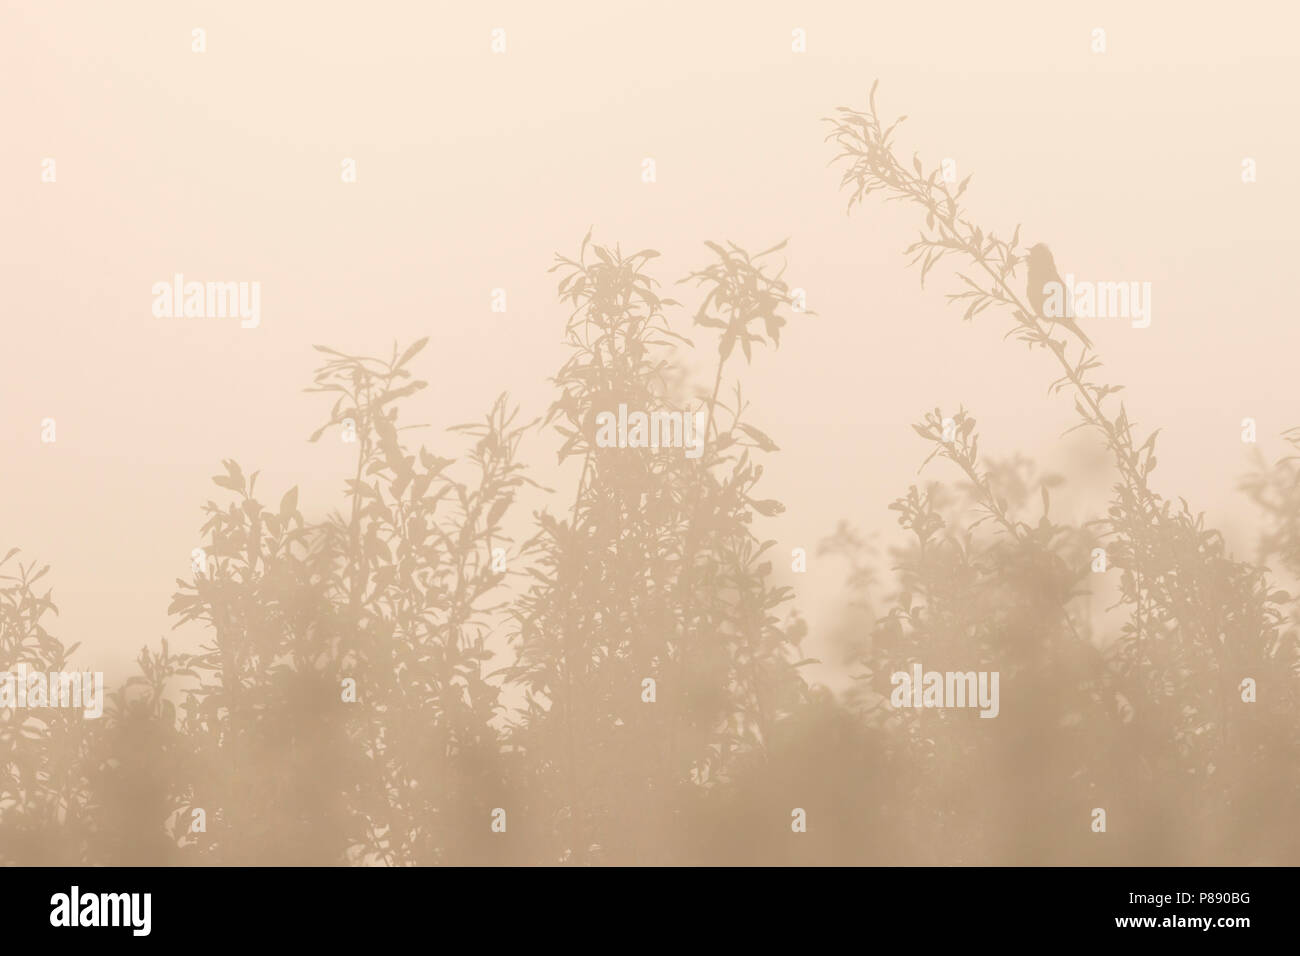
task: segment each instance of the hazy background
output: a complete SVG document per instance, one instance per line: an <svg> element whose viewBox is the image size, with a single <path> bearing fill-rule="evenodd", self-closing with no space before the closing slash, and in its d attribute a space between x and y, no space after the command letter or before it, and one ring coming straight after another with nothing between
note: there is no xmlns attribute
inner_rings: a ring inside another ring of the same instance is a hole
<svg viewBox="0 0 1300 956"><path fill-rule="evenodd" d="M871 203L847 219L820 119L839 105L862 107L876 77L883 114L909 114L899 152L956 159L959 178L974 173L966 205L980 223L1051 245L1061 270L1081 278L1153 282L1154 322L1142 331L1116 319L1085 324L1141 425L1163 427L1155 488L1204 508L1246 557L1255 522L1233 490L1248 461L1239 421L1254 416L1266 457L1283 453L1277 433L1300 422L1294 367L1300 341L1290 286L1298 255L1295 13L1279 4L1090 3L1067 11L1036 3L898 5L762 3L547 4L62 3L5 1L0 18L0 302L1 546L51 563L60 638L84 643L78 659L119 679L139 646L170 631L165 607L189 560L221 457L237 458L270 503L296 483L308 515L338 502L352 447L304 441L329 411L321 397L304 395L319 343L364 353L432 335L416 370L432 384L411 403L435 429L478 417L503 388L536 415L553 396L544 378L565 358L551 257L574 253L589 225L599 241L661 250L659 276L668 281L705 262L704 239L730 239L756 250L790 236L788 278L818 313L787 328L778 365L760 353L745 381L757 421L782 448L761 488L789 508L763 531L808 551L845 516L870 530L894 527L884 503L905 490L928 449L907 426L929 407L972 408L988 455L1023 451L1077 482L1105 484L1105 475L1080 475L1059 434L1075 422L1069 399L1040 400L1053 374L1045 356L1032 376L993 312L967 326L941 296L957 286L941 268L923 293L899 252L915 237L914 212ZM150 285L178 272L193 280L260 281L262 323L152 318ZM815 654L842 586L842 567L814 560L796 584ZM538 435L521 456L546 467L555 438ZM1259 183L1240 182L1244 156L1258 160ZM489 311L492 288L508 290L508 313ZM342 158L357 159L358 183L340 183ZM508 53L490 53L492 28L506 28ZM1107 30L1108 53L1090 53L1092 28ZM44 157L57 159L58 183L39 182ZM44 417L57 419L57 444L39 442ZM207 53L191 53L192 28L207 29ZM656 159L658 183L641 183L642 158ZM807 30L808 53L791 53L793 28Z"/></svg>

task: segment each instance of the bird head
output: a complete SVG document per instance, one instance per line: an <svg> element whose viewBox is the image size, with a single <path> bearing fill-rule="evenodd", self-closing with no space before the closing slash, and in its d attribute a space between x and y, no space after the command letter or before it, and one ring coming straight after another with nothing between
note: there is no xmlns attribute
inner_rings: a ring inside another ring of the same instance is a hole
<svg viewBox="0 0 1300 956"><path fill-rule="evenodd" d="M1054 262L1049 248L1044 243L1037 243L1029 248L1028 254L1024 259L1032 269L1038 269L1047 270L1054 269Z"/></svg>

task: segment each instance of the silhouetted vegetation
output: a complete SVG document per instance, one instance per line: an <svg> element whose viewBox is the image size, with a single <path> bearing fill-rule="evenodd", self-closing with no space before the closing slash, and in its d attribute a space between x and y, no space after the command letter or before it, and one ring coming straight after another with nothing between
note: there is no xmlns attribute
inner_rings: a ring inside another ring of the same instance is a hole
<svg viewBox="0 0 1300 956"><path fill-rule="evenodd" d="M377 358L326 349L310 392L332 397L327 420L311 439L345 440L357 451L337 511L319 520L300 512L296 487L259 499L256 474L227 459L203 510L201 562L178 586L169 613L206 636L195 652L146 648L98 722L70 709L0 709L0 860L26 864L677 864L1300 863L1300 655L1292 597L1273 582L1300 574L1300 481L1294 459L1259 467L1243 486L1265 517L1256 561L1240 561L1187 503L1156 491L1156 431L1142 437L1093 353L1040 319L1021 294L1019 228L1006 241L965 218L957 188L894 155L895 125L880 124L873 91L868 111L841 110L831 123L852 207L874 193L916 207L922 234L908 250L924 279L942 260L957 262L964 315L1004 314L1012 338L1049 357L1053 394L1071 393L1077 420L1108 448L1116 483L1103 513L1075 525L1052 518L1052 490L1066 482L1024 459L981 459L976 419L966 410L928 412L912 427L950 478L909 488L889 506L905 536L883 564L870 539L843 523L821 550L844 559L856 687L839 695L803 679L805 625L773 564L787 559L763 535L763 520L784 510L760 491L765 464L780 460L777 441L752 420L740 377L756 346L776 348L793 311L778 246L753 255L731 243L707 243L708 261L677 283L699 300L693 311L661 293L651 249L630 254L585 240L555 264L569 357L554 375L555 400L542 417L528 422L503 394L479 421L452 429L449 449L413 443L408 422L424 340ZM0 668L64 669L75 652L45 630L55 605L35 587L48 569L9 562L0 562ZM890 675L919 661L928 668L1001 672L1002 713L890 708ZM703 418L705 446L697 459L676 448L610 448L597 442L597 414L620 407ZM535 427L550 438L574 485L543 490L518 458L522 438ZM516 512L526 485L549 502L530 517ZM687 371L693 355L708 356L711 376L697 383ZM807 811L808 833L791 833L793 808ZM1106 835L1088 827L1096 806L1108 814ZM1258 701L1242 702L1243 679L1257 682ZM496 807L507 812L506 833L491 829Z"/></svg>

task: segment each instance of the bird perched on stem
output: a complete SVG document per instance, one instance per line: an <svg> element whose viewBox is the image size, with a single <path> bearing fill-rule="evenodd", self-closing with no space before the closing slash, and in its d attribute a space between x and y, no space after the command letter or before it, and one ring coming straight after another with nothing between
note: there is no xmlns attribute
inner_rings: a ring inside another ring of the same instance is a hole
<svg viewBox="0 0 1300 956"><path fill-rule="evenodd" d="M1062 326L1075 334L1087 348L1092 348L1092 343L1079 327L1072 316L1067 314L1069 307L1068 291L1058 272L1049 248L1045 244L1039 243L1029 248L1026 260L1028 264L1027 298L1036 315L1048 322ZM1044 310L1044 304L1048 297L1045 287L1054 282L1058 285L1061 315L1049 315Z"/></svg>

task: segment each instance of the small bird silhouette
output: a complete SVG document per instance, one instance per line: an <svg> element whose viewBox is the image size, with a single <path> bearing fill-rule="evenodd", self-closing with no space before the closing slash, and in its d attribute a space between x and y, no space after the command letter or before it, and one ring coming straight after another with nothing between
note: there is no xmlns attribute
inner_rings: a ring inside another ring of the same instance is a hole
<svg viewBox="0 0 1300 956"><path fill-rule="evenodd" d="M1028 267L1027 297L1036 314L1047 322L1060 325L1072 332L1082 341L1085 346L1091 348L1092 343L1079 327L1072 316L1064 315L1046 315L1043 307L1048 295L1044 290L1046 285L1052 282L1057 283L1064 298L1067 291L1055 265L1053 257L1046 244L1039 243L1029 248L1027 257ZM1069 300L1062 298L1062 312Z"/></svg>

